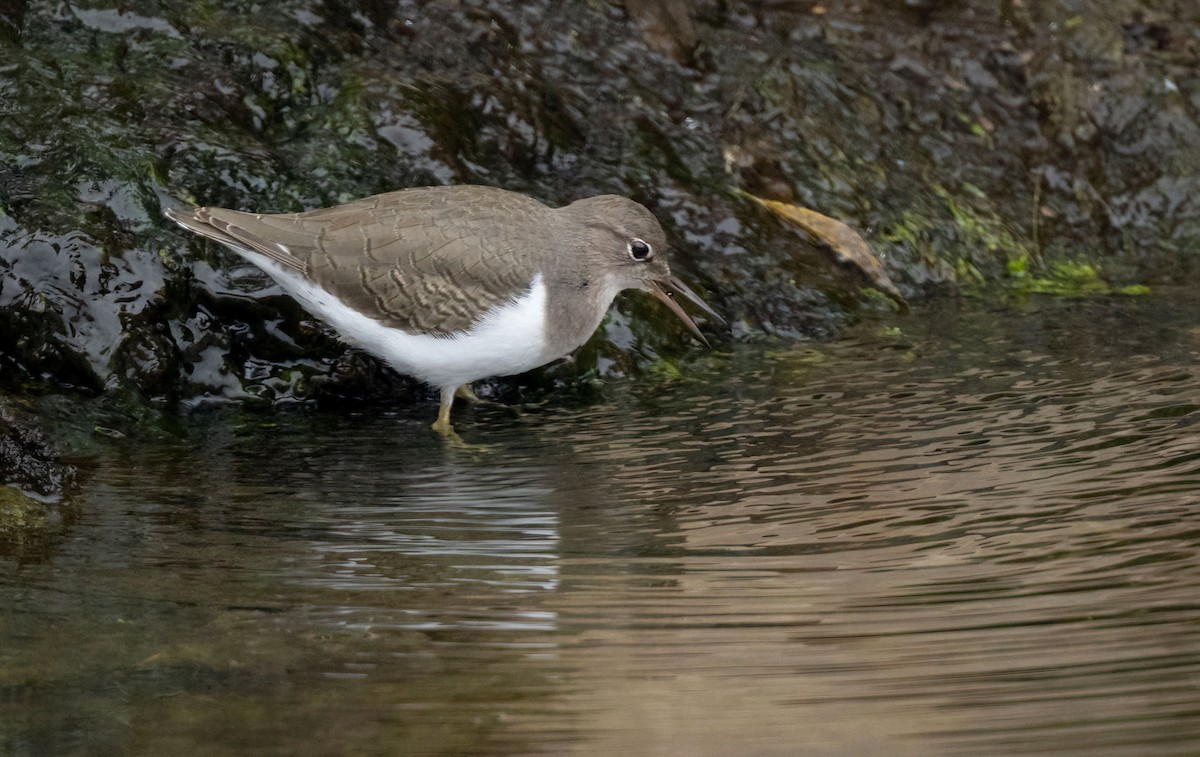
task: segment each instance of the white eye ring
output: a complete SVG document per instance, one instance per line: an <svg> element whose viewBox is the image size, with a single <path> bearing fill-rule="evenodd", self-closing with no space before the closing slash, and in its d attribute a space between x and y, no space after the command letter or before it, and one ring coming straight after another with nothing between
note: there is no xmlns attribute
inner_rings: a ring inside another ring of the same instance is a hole
<svg viewBox="0 0 1200 757"><path fill-rule="evenodd" d="M633 238L627 244L627 249L631 258L636 261L643 262L650 260L653 256L653 249L650 244L639 238Z"/></svg>

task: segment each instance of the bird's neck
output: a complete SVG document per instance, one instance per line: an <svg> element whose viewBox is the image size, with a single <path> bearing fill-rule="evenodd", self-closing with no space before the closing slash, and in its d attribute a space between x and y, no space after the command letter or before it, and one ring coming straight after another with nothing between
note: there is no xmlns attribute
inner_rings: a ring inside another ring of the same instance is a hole
<svg viewBox="0 0 1200 757"><path fill-rule="evenodd" d="M557 350L560 354L571 351L585 342L595 332L615 297L622 290L611 275L599 274L590 277L580 273L569 277L558 278L548 288L546 307L548 349Z"/></svg>

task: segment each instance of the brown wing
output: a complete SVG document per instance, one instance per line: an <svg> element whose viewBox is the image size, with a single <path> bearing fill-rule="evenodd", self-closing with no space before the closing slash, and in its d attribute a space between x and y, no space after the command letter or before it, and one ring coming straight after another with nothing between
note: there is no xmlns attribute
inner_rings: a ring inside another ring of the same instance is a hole
<svg viewBox="0 0 1200 757"><path fill-rule="evenodd" d="M296 214L266 215L203 207L187 220L172 216L182 225L232 247L251 250L308 277L349 305L386 324L411 332L446 334L467 329L485 311L516 299L528 289L537 271L533 263L539 250L553 252L549 208L525 196L503 190L478 187L443 187L403 190L362 199L343 205ZM531 225L546 231L530 234Z"/></svg>

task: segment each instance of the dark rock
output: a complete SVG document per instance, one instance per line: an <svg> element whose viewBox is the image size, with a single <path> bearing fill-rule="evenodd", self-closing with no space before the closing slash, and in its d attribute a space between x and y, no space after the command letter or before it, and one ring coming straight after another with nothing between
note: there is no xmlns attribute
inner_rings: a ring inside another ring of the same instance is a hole
<svg viewBox="0 0 1200 757"><path fill-rule="evenodd" d="M20 409L10 401L0 399L0 485L12 486L46 499L59 499L74 487L76 474L74 467L61 462L58 450L46 437L31 413Z"/></svg>
<svg viewBox="0 0 1200 757"><path fill-rule="evenodd" d="M1198 4L1091 0L892 0L882 3L629 1L621 3L289 1L273 13L246 14L241 4L220 1L206 4L0 4L0 44L8 54L0 80L0 383L10 391L69 389L167 406L219 400L350 402L422 391L337 341L260 273L228 253L178 234L160 221L162 206L192 202L266 211L301 210L410 185L477 182L519 190L555 204L606 191L634 196L661 217L675 249L674 265L749 337L826 338L853 317L860 301L814 249L731 199L736 189L806 206L860 230L905 293L1006 285L1010 263L1079 257L1137 273L1167 267L1200 239L1195 201L1200 165L1196 42L1180 31L1200 25ZM546 371L547 383L585 382L602 370L635 373L690 348L662 309L634 295L622 298L608 328L574 359Z"/></svg>
<svg viewBox="0 0 1200 757"><path fill-rule="evenodd" d="M692 63L699 40L692 14L691 4L686 0L625 0L625 10L640 30L648 46L682 64Z"/></svg>

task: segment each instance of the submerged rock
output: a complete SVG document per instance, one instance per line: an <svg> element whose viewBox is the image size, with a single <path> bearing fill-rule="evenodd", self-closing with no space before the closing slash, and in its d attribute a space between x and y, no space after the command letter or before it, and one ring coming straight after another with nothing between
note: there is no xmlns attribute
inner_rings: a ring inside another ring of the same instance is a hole
<svg viewBox="0 0 1200 757"><path fill-rule="evenodd" d="M69 504L69 497L76 491L76 472L74 467L62 462L57 449L47 438L33 415L4 398L0 398L0 555L14 556L28 561L46 553L54 538L73 516L73 506Z"/></svg>
<svg viewBox="0 0 1200 757"><path fill-rule="evenodd" d="M22 490L46 500L59 500L75 487L75 467L62 463L57 449L48 439L31 413L21 410L9 401L0 399L0 484Z"/></svg>

